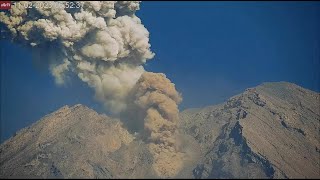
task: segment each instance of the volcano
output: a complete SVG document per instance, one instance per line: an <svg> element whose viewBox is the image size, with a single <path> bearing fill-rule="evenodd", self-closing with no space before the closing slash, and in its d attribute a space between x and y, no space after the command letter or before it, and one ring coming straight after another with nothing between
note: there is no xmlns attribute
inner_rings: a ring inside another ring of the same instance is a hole
<svg viewBox="0 0 320 180"><path fill-rule="evenodd" d="M192 152L190 157L175 178L320 178L320 134L320 94L288 82L274 82L270 83L264 83L256 87L246 89L243 93L230 98L226 102L216 105L201 108L187 109L180 113L179 129L180 135L186 140L185 151ZM0 146L0 178L125 178L159 178L152 168L153 158L148 149L146 141L137 133L129 132L121 120L97 113L84 105L79 104L72 106L65 106L45 116L33 124L19 131Z"/></svg>

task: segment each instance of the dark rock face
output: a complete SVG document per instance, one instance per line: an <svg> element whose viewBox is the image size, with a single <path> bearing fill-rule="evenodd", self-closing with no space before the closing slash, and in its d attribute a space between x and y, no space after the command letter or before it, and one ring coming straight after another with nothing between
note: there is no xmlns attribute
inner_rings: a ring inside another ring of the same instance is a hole
<svg viewBox="0 0 320 180"><path fill-rule="evenodd" d="M265 83L257 87L248 89L242 94L232 97L225 103L200 109L191 109L183 111L180 115L180 131L187 143L185 151L195 152L192 157L185 165L176 178L320 178L320 145L319 141L320 123L320 94L300 87L290 83L280 82L278 83ZM46 116L32 125L17 132L15 136L9 139L0 145L0 178L12 178L16 177L31 178L147 178L158 178L151 167L153 159L148 150L146 143L137 135L130 134L118 119L113 119L104 115L99 115L94 111L81 105L70 107L66 106Z"/></svg>

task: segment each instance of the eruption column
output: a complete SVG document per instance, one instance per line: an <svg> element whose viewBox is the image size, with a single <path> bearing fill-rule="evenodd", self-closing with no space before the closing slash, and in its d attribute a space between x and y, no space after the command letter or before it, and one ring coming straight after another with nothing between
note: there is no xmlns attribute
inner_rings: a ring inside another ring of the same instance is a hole
<svg viewBox="0 0 320 180"><path fill-rule="evenodd" d="M51 4L50 8L25 8L32 4L40 3L35 1L18 1L10 10L0 12L1 37L10 38L14 41L33 49L37 54L46 54L37 58L41 61L45 61L48 66L58 85L64 84L72 72L95 91L95 99L103 103L107 110L115 115L125 114L134 105L144 116L144 129L149 138L149 149L154 157L153 167L158 176L173 177L182 167L182 159L183 154L179 152L176 141L178 114L177 104L182 100L179 94L175 89L174 85L169 81L164 74L160 74L145 72L143 65L155 55L150 51L149 33L135 13L139 8L139 1L94 1L80 2L74 1L76 8L71 9L66 7L66 2L58 1L46 2ZM133 103L128 102L133 98ZM136 116L131 119L138 119Z"/></svg>

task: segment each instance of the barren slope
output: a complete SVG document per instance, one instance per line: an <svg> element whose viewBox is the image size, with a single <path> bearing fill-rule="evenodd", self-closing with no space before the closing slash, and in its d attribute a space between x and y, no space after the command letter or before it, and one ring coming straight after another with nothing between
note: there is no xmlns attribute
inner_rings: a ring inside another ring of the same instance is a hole
<svg viewBox="0 0 320 180"><path fill-rule="evenodd" d="M278 83L265 83L254 88L249 88L243 93L229 99L226 103L202 108L185 110L180 115L180 130L186 142L185 147L185 152L193 152L193 158L185 164L184 169L178 174L176 178L320 178L320 146L319 142L320 122L320 94L290 83L280 82ZM157 178L151 166L153 160L145 143L136 135L130 134L122 125L121 121L100 114L82 105L76 105L72 107L65 106L41 119L32 125L19 131L12 137L0 145L0 177L10 178L8 177L81 178Z"/></svg>
<svg viewBox="0 0 320 180"><path fill-rule="evenodd" d="M291 83L281 82L278 83L265 83L255 88L249 88L244 93L230 98L227 102L220 105L199 109L187 110L181 113L181 124L199 143L204 156L193 174L198 177L212 177L249 178L258 177L281 178L320 178L320 147L319 143L320 117L320 95Z"/></svg>

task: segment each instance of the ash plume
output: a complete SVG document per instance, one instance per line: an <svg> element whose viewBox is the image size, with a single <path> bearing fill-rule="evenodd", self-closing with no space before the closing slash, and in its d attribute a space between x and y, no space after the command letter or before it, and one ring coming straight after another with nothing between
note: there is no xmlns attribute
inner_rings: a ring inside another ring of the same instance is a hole
<svg viewBox="0 0 320 180"><path fill-rule="evenodd" d="M176 142L177 138L177 125L179 118L179 112L177 104L179 104L182 99L180 95L176 90L174 84L161 73L157 73L145 72L138 81L133 89L134 103L145 113L144 124L144 128L147 134L149 142L149 149L154 158L153 167L158 175L164 177L173 177L182 169L184 154L179 151L178 143Z"/></svg>
<svg viewBox="0 0 320 180"><path fill-rule="evenodd" d="M82 80L95 90L96 99L103 103L112 113L118 113L126 109L125 98L131 88L139 78L144 71L143 64L155 55L150 51L149 37L149 33L146 28L142 25L140 19L133 14L139 9L139 2L107 2L93 1L83 2L80 8L73 11L69 9L59 6L59 2L52 2L52 8L25 8L25 2L17 2L10 11L0 12L0 22L5 25L6 29L0 28L10 32L12 38L16 41L41 50L49 44L54 45L50 47L58 50L61 55L59 59L55 57L49 57L50 70L55 79L57 84L64 84L68 72L73 72Z"/></svg>
<svg viewBox="0 0 320 180"><path fill-rule="evenodd" d="M135 13L139 8L139 1L99 1L75 2L79 8L73 9L64 8L60 2L49 2L52 8L25 8L26 1L17 2L10 11L0 12L1 34L6 38L10 38L14 41L40 51L47 49L51 52L42 60L48 62L50 72L54 76L56 84L61 85L65 83L72 72L95 91L95 99L99 101L112 113L116 115L126 114L130 109L134 108L138 110L140 116L126 118L135 120L142 117L145 131L149 136L149 148L154 157L153 167L156 173L160 176L172 177L181 169L183 153L179 152L176 141L177 137L178 105L182 98L175 89L174 84L169 81L164 74L150 73L144 70L143 65L155 55L150 49L149 38L149 33ZM130 102L134 98L134 103Z"/></svg>

